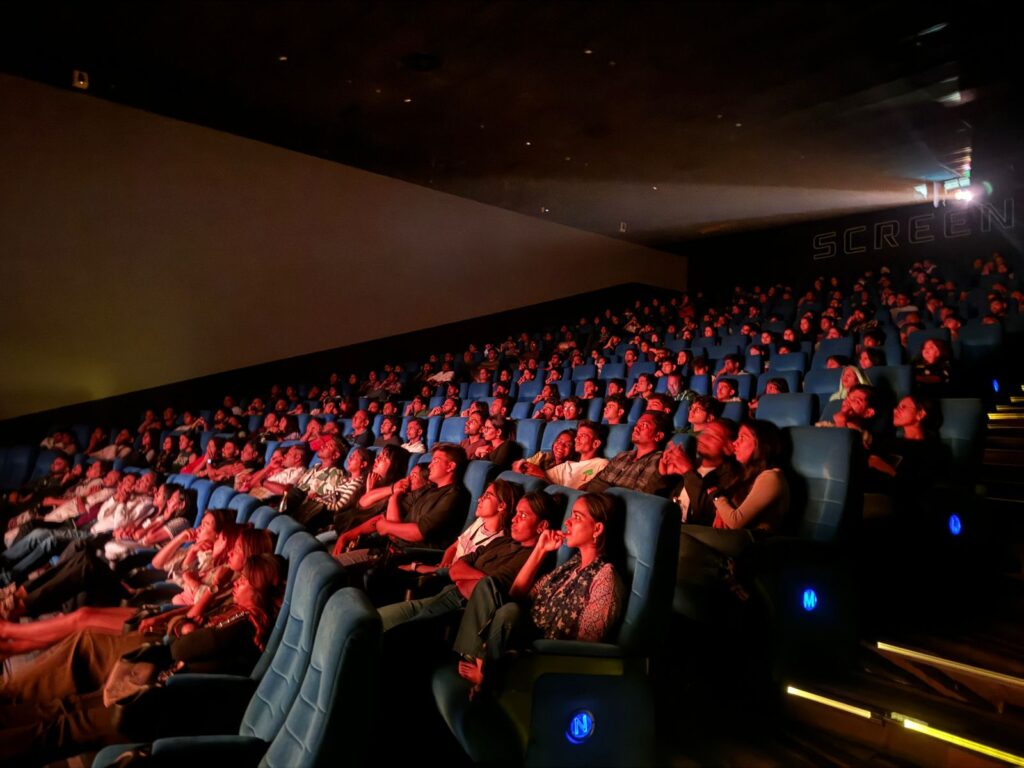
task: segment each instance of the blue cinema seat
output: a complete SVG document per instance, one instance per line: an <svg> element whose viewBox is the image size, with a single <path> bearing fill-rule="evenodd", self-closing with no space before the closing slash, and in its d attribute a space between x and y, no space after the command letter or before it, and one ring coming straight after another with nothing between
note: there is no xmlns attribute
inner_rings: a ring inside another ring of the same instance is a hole
<svg viewBox="0 0 1024 768"><path fill-rule="evenodd" d="M528 458L536 453L539 448L542 432L545 425L544 421L525 418L515 421L515 441L520 445L523 450L523 456Z"/></svg>
<svg viewBox="0 0 1024 768"><path fill-rule="evenodd" d="M465 424L467 420L465 417L452 416L444 419L440 427L440 431L438 437L438 442L447 443L460 443L465 437Z"/></svg>
<svg viewBox="0 0 1024 768"><path fill-rule="evenodd" d="M249 675L179 673L171 678L164 687L147 692L141 706L123 707L119 714L119 729L130 738L151 740L163 736L223 732L237 729L250 699L259 686L266 695L285 688L283 680L296 679L302 675L308 662L318 619L328 599L344 582L344 572L340 565L323 550L319 542L309 534L302 532L291 537L282 551L288 570L281 608L266 641L265 649ZM289 705L287 696L269 703L284 717ZM151 715L161 712L165 715L156 717Z"/></svg>
<svg viewBox="0 0 1024 768"><path fill-rule="evenodd" d="M547 484L543 479L529 475L523 474L507 470L498 475L498 479L519 485L522 489L524 494L531 492L543 490Z"/></svg>
<svg viewBox="0 0 1024 768"><path fill-rule="evenodd" d="M151 745L156 765L210 764L257 765L269 768L311 768L328 765L365 764L372 745L365 738L377 714L375 693L379 672L381 627L379 616L363 592L346 587L330 597L317 623L315 640L302 676L283 678L269 675L255 692L236 735L161 738ZM101 750L93 765L99 768L109 767L125 747L120 745Z"/></svg>
<svg viewBox="0 0 1024 768"><path fill-rule="evenodd" d="M799 426L810 426L813 422L815 403L814 395L803 393L786 393L784 394L764 395L759 398L756 414L758 419L769 421L781 428Z"/></svg>
<svg viewBox="0 0 1024 768"><path fill-rule="evenodd" d="M616 488L607 493L620 500L625 510L626 565L622 574L628 596L620 628L611 643L535 640L529 652L513 662L497 704L483 711L468 700L468 686L450 663L434 673L433 690L438 708L458 742L473 761L533 765L654 765L653 700L644 671L645 659L653 653L667 626L671 593L675 579L679 518L676 508L663 498ZM597 724L591 739L579 745L568 744L565 735L570 712L588 710ZM567 515L579 492L549 485L548 492L560 491L568 495ZM569 556L567 548L557 553L561 562Z"/></svg>
<svg viewBox="0 0 1024 768"><path fill-rule="evenodd" d="M854 347L854 339L851 337L844 337L836 339L823 339L813 357L811 365L811 369L825 369L828 358L834 355L839 355L845 357L853 363Z"/></svg>
<svg viewBox="0 0 1024 768"><path fill-rule="evenodd" d="M229 501L228 508L236 511L236 523L243 523L248 522L252 514L260 505L259 500L251 496L247 493L238 493Z"/></svg>
<svg viewBox="0 0 1024 768"><path fill-rule="evenodd" d="M619 453L630 450L632 446L631 439L633 424L628 424L608 425L608 433L604 447L604 455L609 458L613 458Z"/></svg>
<svg viewBox="0 0 1024 768"><path fill-rule="evenodd" d="M576 429L578 422L577 420L556 420L546 424L542 433L540 443L540 450L545 451L550 450L553 443L559 434L567 429Z"/></svg>

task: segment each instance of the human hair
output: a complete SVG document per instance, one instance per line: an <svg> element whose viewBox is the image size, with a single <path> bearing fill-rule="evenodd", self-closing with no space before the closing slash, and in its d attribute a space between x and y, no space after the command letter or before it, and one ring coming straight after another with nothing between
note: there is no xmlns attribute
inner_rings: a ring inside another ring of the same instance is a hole
<svg viewBox="0 0 1024 768"><path fill-rule="evenodd" d="M643 414L650 417L653 420L654 432L660 432L663 436L656 441L659 448L663 446L671 436L673 432L673 426L671 417L667 414L663 412L651 411L647 411Z"/></svg>
<svg viewBox="0 0 1024 768"><path fill-rule="evenodd" d="M923 346L929 342L933 343L939 351L939 361L946 361L950 360L952 355L951 348L948 342L940 338L930 338L924 340L918 355L918 359L923 359Z"/></svg>
<svg viewBox="0 0 1024 768"><path fill-rule="evenodd" d="M384 477L382 479L382 485L390 485L405 476L408 466L409 452L401 447L393 444L389 444L382 447L377 456L386 457L389 459L389 465ZM372 452L365 448L361 448L356 450L365 451L367 455L366 460L372 463Z"/></svg>
<svg viewBox="0 0 1024 768"><path fill-rule="evenodd" d="M595 523L602 523L603 531L594 541L600 555L610 562L618 563L622 560L624 515L619 514L619 508L616 502L612 497L602 493L586 492L578 498L586 507L589 515Z"/></svg>
<svg viewBox="0 0 1024 768"><path fill-rule="evenodd" d="M629 407L629 402L623 395L619 394L608 397L605 401L605 405L613 403L619 407L624 413L628 413Z"/></svg>
<svg viewBox="0 0 1024 768"><path fill-rule="evenodd" d="M886 366L886 356L884 350L876 347L869 347L862 350L862 354L868 355L867 356L873 366Z"/></svg>
<svg viewBox="0 0 1024 768"><path fill-rule="evenodd" d="M274 553L274 541L270 532L265 529L258 529L249 524L238 526L239 530L237 541L246 559L261 554Z"/></svg>
<svg viewBox="0 0 1024 768"><path fill-rule="evenodd" d="M691 405L699 405L711 418L711 420L717 419L721 413L721 404L714 398L709 395L698 395L693 401Z"/></svg>
<svg viewBox="0 0 1024 768"><path fill-rule="evenodd" d="M600 440L603 446L607 438L608 430L606 426L598 422L587 419L580 421L577 425L577 432L581 429L585 428L591 430L594 434L596 439Z"/></svg>
<svg viewBox="0 0 1024 768"><path fill-rule="evenodd" d="M254 641L259 650L264 650L265 639L282 601L283 596L286 567L281 558L269 553L261 553L247 558L241 572L251 587L254 598L254 605L246 607L246 611L255 630Z"/></svg>
<svg viewBox="0 0 1024 768"><path fill-rule="evenodd" d="M915 409L920 410L925 412L925 416L921 423L921 427L928 439L937 438L942 422L942 416L941 411L936 401L924 395L917 393L913 393L906 396L914 405Z"/></svg>
<svg viewBox="0 0 1024 768"><path fill-rule="evenodd" d="M503 533L508 534L511 521L518 500L522 492L522 488L519 484L500 479L495 479L490 486L499 504L504 506L504 510L499 510L498 527Z"/></svg>
<svg viewBox="0 0 1024 768"><path fill-rule="evenodd" d="M346 453L346 443L339 435L327 435L321 437L322 442L332 444L340 457L344 457Z"/></svg>
<svg viewBox="0 0 1024 768"><path fill-rule="evenodd" d="M529 506L534 515L541 521L546 521L549 528L557 530L561 525L566 501L566 497L561 493L551 494L541 491L533 491L525 494L522 498Z"/></svg>
<svg viewBox="0 0 1024 768"><path fill-rule="evenodd" d="M435 445L432 450L435 454L439 452L444 455L447 459L455 464L455 478L461 477L466 462L466 455L464 450L461 446L449 443L440 443Z"/></svg>
<svg viewBox="0 0 1024 768"><path fill-rule="evenodd" d="M777 387L780 393L788 393L790 392L788 381L784 378L778 377L768 378L767 384L772 384Z"/></svg>
<svg viewBox="0 0 1024 768"><path fill-rule="evenodd" d="M738 432L739 425L732 419L726 418L715 419L715 424L720 425L726 430L729 440L731 441L736 439Z"/></svg>
<svg viewBox="0 0 1024 768"><path fill-rule="evenodd" d="M509 419L499 416L489 417L484 421L490 421L491 425L495 429L502 440L506 440L511 439L514 426L513 422Z"/></svg>
<svg viewBox="0 0 1024 768"><path fill-rule="evenodd" d="M212 518L214 522L214 530L218 533L224 531L230 527L236 525L235 520L235 511L227 509L207 509L204 514L204 519L208 516ZM184 491L184 486L177 486L183 489Z"/></svg>
<svg viewBox="0 0 1024 768"><path fill-rule="evenodd" d="M762 472L779 467L781 463L784 444L781 430L773 423L765 420L753 420L742 423L736 433L745 428L750 430L754 437L755 447L748 463L743 467L740 479L728 489L728 493L734 504L740 504L748 495L756 479Z"/></svg>

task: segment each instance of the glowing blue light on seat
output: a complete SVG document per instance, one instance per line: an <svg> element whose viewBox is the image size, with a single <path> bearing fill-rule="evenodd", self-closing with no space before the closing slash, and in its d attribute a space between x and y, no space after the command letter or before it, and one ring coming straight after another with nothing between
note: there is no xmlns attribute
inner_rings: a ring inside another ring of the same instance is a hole
<svg viewBox="0 0 1024 768"><path fill-rule="evenodd" d="M962 530L962 522L958 515L952 513L948 520L948 526L950 533L954 536L958 536Z"/></svg>
<svg viewBox="0 0 1024 768"><path fill-rule="evenodd" d="M997 393L999 392L999 383L997 379L993 379L992 383L992 387L994 392Z"/></svg>
<svg viewBox="0 0 1024 768"><path fill-rule="evenodd" d="M818 597L816 591L812 588L806 588L802 595L802 603L804 610L809 612L816 609L818 602Z"/></svg>
<svg viewBox="0 0 1024 768"><path fill-rule="evenodd" d="M589 739L593 733L595 725L594 717L590 711L584 710L580 710L573 715L565 734L568 741L573 744L578 745Z"/></svg>

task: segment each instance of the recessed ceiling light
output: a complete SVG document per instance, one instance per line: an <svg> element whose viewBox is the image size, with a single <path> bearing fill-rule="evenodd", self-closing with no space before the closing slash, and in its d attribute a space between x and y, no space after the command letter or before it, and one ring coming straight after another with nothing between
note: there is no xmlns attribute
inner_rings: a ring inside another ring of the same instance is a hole
<svg viewBox="0 0 1024 768"><path fill-rule="evenodd" d="M717 113L716 118L720 120L723 119L723 114L718 114Z"/></svg>
<svg viewBox="0 0 1024 768"><path fill-rule="evenodd" d="M564 160L568 162L569 161L571 161L571 156L565 156Z"/></svg>
<svg viewBox="0 0 1024 768"><path fill-rule="evenodd" d="M279 55L276 59L280 62L284 62L288 61L288 56L286 55Z"/></svg>
<svg viewBox="0 0 1024 768"><path fill-rule="evenodd" d="M652 188L655 191L659 190L657 189L659 188L655 185L653 185Z"/></svg>
<svg viewBox="0 0 1024 768"><path fill-rule="evenodd" d="M382 93L382 90L378 88L379 89L375 89L375 93L380 94Z"/></svg>
<svg viewBox="0 0 1024 768"><path fill-rule="evenodd" d="M741 122L737 122L736 124L735 122L735 127L740 128L738 127L742 127L743 124Z"/></svg>
<svg viewBox="0 0 1024 768"><path fill-rule="evenodd" d="M526 141L524 145L528 147L531 146L531 141Z"/></svg>
<svg viewBox="0 0 1024 768"><path fill-rule="evenodd" d="M588 48L589 49L584 49L583 53L586 55L591 55L593 52L593 50Z"/></svg>
<svg viewBox="0 0 1024 768"><path fill-rule="evenodd" d="M410 103L412 102L412 98L407 98L409 97L403 99L404 104L405 103Z"/></svg>
<svg viewBox="0 0 1024 768"><path fill-rule="evenodd" d="M612 67L616 66L616 62L613 60L609 60L608 65Z"/></svg>
<svg viewBox="0 0 1024 768"><path fill-rule="evenodd" d="M485 124L482 123L478 125L480 129L484 129L485 128Z"/></svg>

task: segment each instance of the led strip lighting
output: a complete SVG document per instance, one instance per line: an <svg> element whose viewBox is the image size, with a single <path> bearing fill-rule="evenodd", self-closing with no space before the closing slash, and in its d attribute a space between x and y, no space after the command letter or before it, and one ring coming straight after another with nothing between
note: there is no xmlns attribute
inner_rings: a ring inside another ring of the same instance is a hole
<svg viewBox="0 0 1024 768"><path fill-rule="evenodd" d="M872 713L868 710L861 708L839 701L793 687L794 686L787 686L786 693L821 704L851 714L867 719L871 719Z"/></svg>
<svg viewBox="0 0 1024 768"><path fill-rule="evenodd" d="M1002 684L1017 687L1024 687L1024 679L950 660L924 653L881 642L876 643L878 651L892 653L916 661L924 663L940 668L956 671Z"/></svg>
<svg viewBox="0 0 1024 768"><path fill-rule="evenodd" d="M1024 766L1024 757L1016 755L931 727L924 723L894 712L891 716L893 720L902 722L904 728L945 742L969 750L1018 766Z"/></svg>

